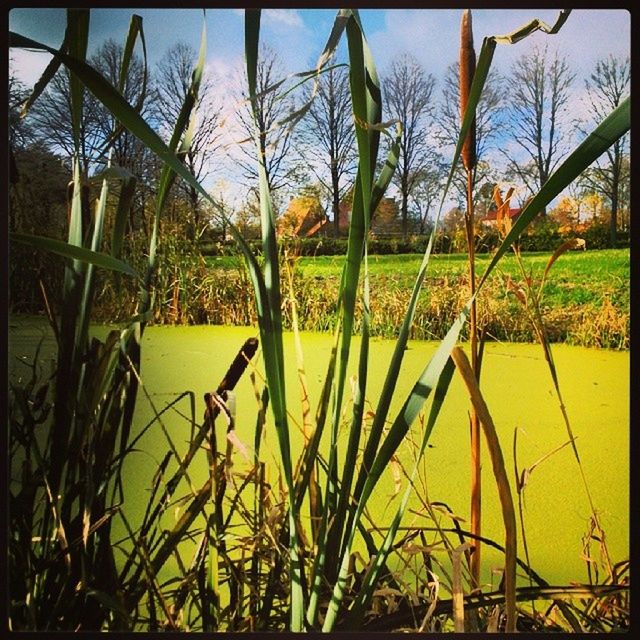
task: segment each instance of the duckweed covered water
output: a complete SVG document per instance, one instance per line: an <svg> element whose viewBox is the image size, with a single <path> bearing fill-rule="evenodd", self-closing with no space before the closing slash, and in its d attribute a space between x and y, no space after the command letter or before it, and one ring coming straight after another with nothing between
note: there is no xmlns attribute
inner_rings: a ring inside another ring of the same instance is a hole
<svg viewBox="0 0 640 640"><path fill-rule="evenodd" d="M553 352L567 409L586 474L614 562L629 556L629 353L553 345ZM569 440L542 351L538 345L493 343L486 345L481 385L500 438L515 499L513 448L514 433L517 428L517 462L520 473ZM534 468L525 488L525 526L532 567L551 584L587 581L582 539L589 528L590 509L572 450L567 445ZM244 340L257 334L255 328L200 326L196 327L150 327L145 331L142 348L142 377L144 388L139 395L136 419L138 429L151 420L154 414L183 391L195 392L196 420L200 424L204 410L203 393L215 389ZM414 499L402 525L430 526L430 522L421 514L421 498L446 503L467 529L469 478L468 395L456 375L431 438L418 483L419 498ZM153 425L124 465L128 498L126 512L131 522L142 516L151 480L168 446L159 423ZM10 324L10 376L25 374L17 358L31 356L40 336L46 336L40 359L46 372L54 344L43 323L13 318ZM384 527L393 516L399 497L395 491L406 482L401 466L410 472L412 457L411 437L407 437L398 464L391 465L376 494L370 511L376 525ZM331 336L303 333L302 340L311 405L314 413L331 348ZM394 417L411 386L435 350L437 342L409 342L390 418ZM501 544L503 540L499 502L485 446L483 452L483 535ZM293 451L298 455L302 447L300 398L292 334L286 334L287 388ZM252 450L257 404L249 375L243 376L236 389L236 427L240 440ZM394 341L372 340L368 395L372 413L393 351ZM189 402L184 399L161 419L178 450L185 451L189 437ZM277 442L273 427L267 425L264 448L272 482L277 479ZM485 547L483 580L497 584L492 569L501 566L501 556ZM192 465L189 476L196 487L205 481L208 471L204 455L200 469ZM237 452L235 464L239 470L248 465ZM411 431L417 442L421 426L418 422ZM258 386L262 369L260 358L256 358ZM518 556L524 558L522 542L519 538ZM342 434L342 454L346 443L346 426ZM95 329L98 336L109 329L102 327ZM357 354L357 338L351 354ZM178 512L166 515L172 521Z"/></svg>

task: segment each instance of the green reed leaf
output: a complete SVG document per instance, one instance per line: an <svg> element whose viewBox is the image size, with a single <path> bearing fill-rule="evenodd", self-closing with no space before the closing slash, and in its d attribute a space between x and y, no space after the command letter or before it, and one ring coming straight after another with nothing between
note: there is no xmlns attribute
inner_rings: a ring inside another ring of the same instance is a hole
<svg viewBox="0 0 640 640"><path fill-rule="evenodd" d="M73 245L63 241L51 238L33 235L18 233L10 233L9 240L25 244L57 254L71 260L75 260L91 264L109 270L119 272L135 277L139 277L138 272L131 266L127 263L117 259L108 254L94 251Z"/></svg>

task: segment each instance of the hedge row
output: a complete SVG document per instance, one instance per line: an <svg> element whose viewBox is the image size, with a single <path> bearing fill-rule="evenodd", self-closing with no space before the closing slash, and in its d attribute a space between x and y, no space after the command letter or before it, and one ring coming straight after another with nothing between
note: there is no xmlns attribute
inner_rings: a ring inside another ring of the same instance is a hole
<svg viewBox="0 0 640 640"><path fill-rule="evenodd" d="M368 244L369 255L383 255L425 253L429 236L411 236L406 239L396 238L389 239L371 238ZM284 244L304 256L322 256L345 255L347 248L347 238L301 238ZM520 248L526 252L545 251L553 251L565 241L578 235L574 233L562 234L555 228L544 226L529 235L523 235L520 239ZM589 228L579 235L585 240L588 249L604 249L609 247L609 228L605 225L597 225ZM218 256L236 254L237 250L232 240L225 242L204 242L200 244L200 250L203 256ZM459 245L459 238L440 233L436 238L433 249L433 253L454 253L465 250ZM477 238L476 253L486 253L493 251L499 246L500 240L497 231L490 230ZM618 232L617 248L627 248L630 243L629 232ZM250 240L249 245L258 254L261 250L261 241Z"/></svg>

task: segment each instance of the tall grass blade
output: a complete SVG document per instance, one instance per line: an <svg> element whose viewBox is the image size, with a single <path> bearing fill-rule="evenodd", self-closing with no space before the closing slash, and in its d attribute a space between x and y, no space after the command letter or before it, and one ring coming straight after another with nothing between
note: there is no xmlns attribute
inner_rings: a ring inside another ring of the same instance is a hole
<svg viewBox="0 0 640 640"><path fill-rule="evenodd" d="M365 309L360 357L357 399L354 408L351 431L344 464L345 471L338 494L337 467L338 463L337 436L353 328L360 267L364 257L366 265L366 239L373 210L374 174L379 144L382 108L379 84L375 67L357 12L354 11L346 26L350 65L350 83L359 159L354 191L346 259L342 277L339 301L341 324L340 349L338 353L337 372L333 394L333 416L324 519L334 524L328 528L328 539L320 538L316 578L312 603L316 603L319 573L324 571L329 579L336 579L339 565L339 553L344 533L344 517L350 498L352 471L349 465L356 457L362 421L368 353L368 283L365 287L363 305ZM377 202L381 198L392 175L397 161L397 147L394 143L384 171L375 185ZM308 619L314 619L315 613L312 606L308 612ZM323 557L331 562L325 568L322 563Z"/></svg>
<svg viewBox="0 0 640 640"><path fill-rule="evenodd" d="M10 235L10 240L48 251L64 257L68 259L91 264L109 270L121 273L138 278L140 277L139 273L129 264L110 255L100 252L94 251L70 244L66 242L47 237L12 232Z"/></svg>
<svg viewBox="0 0 640 640"><path fill-rule="evenodd" d="M35 84L30 95L22 105L21 112L21 117L24 118L28 113L30 109L46 88L49 83L55 75L59 68L61 63L59 58L54 56L47 65L41 76ZM67 51L69 31L67 27L63 41L60 47L60 51Z"/></svg>
<svg viewBox="0 0 640 640"><path fill-rule="evenodd" d="M473 188L474 184L474 171L476 163L476 121L474 116L462 148L461 155L466 175L466 206L464 218L467 243L467 258L469 274L470 295L473 299L470 316L469 338L473 371L478 382L480 378L480 361L478 343L479 338L477 300L475 296L476 282L475 248L476 242ZM471 531L478 538L481 534L481 516L482 512L480 426L477 414L472 405L469 416L471 454L471 470L470 513ZM476 62L474 49L471 11L467 9L463 13L461 24L459 74L461 119L465 116L470 89L475 72ZM471 572L474 588L480 585L481 545L477 542L470 559Z"/></svg>
<svg viewBox="0 0 640 640"><path fill-rule="evenodd" d="M350 629L356 629L360 627L367 609L373 597L376 586L392 546L413 489L414 483L419 467L419 462L427 447L434 426L445 399L454 370L452 358L447 358L441 374L436 384L433 400L428 419L422 437L419 453L417 457L406 488L382 543L366 575L362 585L347 616L345 626ZM359 511L355 520L358 521L364 506L362 499L358 506ZM348 548L351 546L353 539L351 539ZM345 554L345 558L349 556Z"/></svg>
<svg viewBox="0 0 640 640"><path fill-rule="evenodd" d="M113 257L117 258L121 255L129 212L131 208L136 191L137 183L135 176L121 179L121 186L114 218L111 242L111 252Z"/></svg>
<svg viewBox="0 0 640 640"><path fill-rule="evenodd" d="M485 434L486 439L498 490L505 530L505 568L504 577L507 621L505 630L508 634L515 632L516 614L516 573L517 541L516 518L514 505L503 456L494 423L480 391L476 377L464 351L459 347L455 347L452 351L452 357L460 374L464 381Z"/></svg>
<svg viewBox="0 0 640 640"><path fill-rule="evenodd" d="M469 97L469 93L474 75L476 64L475 53L473 45L472 19L470 10L466 9L463 14L461 24L461 33L460 62L459 66L460 72L460 99L461 119L464 117ZM476 163L476 136L475 117L471 123L468 134L465 139L461 153L464 168L468 171L472 171Z"/></svg>
<svg viewBox="0 0 640 640"><path fill-rule="evenodd" d="M67 42L67 48L70 56L78 60L85 61L87 52L90 14L89 9L67 9L67 28L69 32L69 38ZM71 74L70 83L71 117L74 140L75 153L79 158L84 150L81 149L82 139L83 99L84 87L80 79Z"/></svg>
<svg viewBox="0 0 640 640"><path fill-rule="evenodd" d="M78 326L76 334L76 342L83 348L87 344L89 339L88 332L94 292L94 265L87 262L84 273L84 281L78 316ZM102 242L103 229L109 190L108 179L103 179L100 196L96 205L93 223L93 230L90 249L96 254ZM78 399L81 401L80 392ZM82 368L86 367L84 362Z"/></svg>
<svg viewBox="0 0 640 640"><path fill-rule="evenodd" d="M284 359L282 339L282 328L279 261L275 235L275 222L265 164L261 152L256 95L260 18L260 10L245 10L245 50L249 93L254 119L254 132L258 163L259 188L263 254L265 259L264 284L265 297L262 302L267 313L262 316L260 326L265 368L286 484L291 499L289 505L289 544L290 568L289 582L291 593L290 629L295 632L304 630L303 570L299 552L298 523L285 394Z"/></svg>
<svg viewBox="0 0 640 640"><path fill-rule="evenodd" d="M142 85L139 100L137 106L139 111L146 94L146 85L148 80L146 46L143 27L143 20L139 15L133 14L131 20L129 30L123 52L120 69L119 83L118 88L120 93L124 95L125 86L130 65L136 41L139 35L143 50L143 68Z"/></svg>
<svg viewBox="0 0 640 640"><path fill-rule="evenodd" d="M118 90L121 95L125 94L126 81L130 66L136 41L139 35L143 52L142 61L143 66L142 83L134 109L140 113L147 95L148 73L147 53L142 18L138 15L134 14L131 19L129 30L125 44L119 72ZM115 119L113 131L104 144L101 151L101 155L105 153L124 130L122 125Z"/></svg>

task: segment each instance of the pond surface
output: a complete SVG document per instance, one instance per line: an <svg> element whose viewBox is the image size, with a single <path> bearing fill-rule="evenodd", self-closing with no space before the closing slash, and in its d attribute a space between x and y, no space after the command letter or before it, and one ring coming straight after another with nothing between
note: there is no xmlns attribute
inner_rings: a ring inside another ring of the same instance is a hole
<svg viewBox="0 0 640 640"><path fill-rule="evenodd" d="M613 562L629 557L629 353L553 345L553 353L566 406L592 496L605 532ZM535 344L488 343L485 350L481 386L498 431L515 501L513 442L516 428L518 469L529 468L569 440L542 350ZM532 567L551 584L587 581L582 538L589 531L590 508L571 446L565 446L541 462L531 473L524 494L524 520ZM154 414L183 391L195 392L196 420L200 424L204 410L203 394L216 388L245 339L258 334L253 328L202 326L198 327L151 327L145 331L142 348L142 377L144 389L139 396L136 419L138 429L151 420ZM468 529L469 477L468 396L456 374L433 432L417 486L421 497L413 499L402 525L429 525L420 512L420 499L446 503ZM152 477L168 446L160 424L155 423L141 440L125 468L128 495L146 497ZM32 355L40 336L46 337L41 359L44 366L52 353L52 339L40 321L11 318L10 325L10 376L19 376L23 370L16 357ZM401 494L396 495L396 483L406 486L401 464L410 472L413 452L409 436L401 449L399 464L390 466L373 499L376 524L383 526L392 519ZM332 344L331 335L301 334L312 411L314 415ZM394 418L408 392L436 348L438 343L410 341L389 417ZM485 445L483 449L483 534L501 544L504 540L498 497ZM293 455L299 455L302 449L300 398L292 333L284 335ZM250 450L253 443L257 406L254 387L246 374L236 388L236 427L239 438ZM394 341L372 340L367 399L373 412L393 350ZM164 428L180 451L185 451L189 435L189 403L185 399L163 417ZM263 449L273 482L277 476L278 451L275 431L268 424ZM495 584L492 569L501 565L501 557L487 550L483 557L483 579ZM204 456L201 469L192 467L194 485L203 482L208 472ZM134 521L145 505L145 501L127 503L128 515ZM260 390L262 365L258 356L256 378ZM421 426L418 421L411 430L417 442ZM346 426L342 431L341 455L346 447ZM518 556L525 559L521 537L518 543ZM358 338L354 338L352 358L357 357ZM108 328L98 327L95 334L103 335ZM246 464L237 453L238 468ZM350 376L356 365L350 362Z"/></svg>

